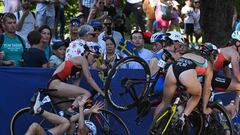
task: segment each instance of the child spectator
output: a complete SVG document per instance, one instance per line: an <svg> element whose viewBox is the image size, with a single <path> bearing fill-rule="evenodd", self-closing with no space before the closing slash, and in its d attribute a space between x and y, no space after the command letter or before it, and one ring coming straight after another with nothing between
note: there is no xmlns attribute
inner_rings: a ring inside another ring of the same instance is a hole
<svg viewBox="0 0 240 135"><path fill-rule="evenodd" d="M52 47L53 51L53 55L50 57L49 64L50 67L55 68L59 66L64 60L65 55L66 51L67 42L63 41L65 42L60 41L56 41L56 43L55 41Z"/></svg>
<svg viewBox="0 0 240 135"><path fill-rule="evenodd" d="M28 51L23 54L24 64L25 67L42 67L47 68L48 66L48 61L44 53L44 43L43 45L40 41L42 37L40 32L36 31L31 31L28 35L27 37L28 41L31 46Z"/></svg>

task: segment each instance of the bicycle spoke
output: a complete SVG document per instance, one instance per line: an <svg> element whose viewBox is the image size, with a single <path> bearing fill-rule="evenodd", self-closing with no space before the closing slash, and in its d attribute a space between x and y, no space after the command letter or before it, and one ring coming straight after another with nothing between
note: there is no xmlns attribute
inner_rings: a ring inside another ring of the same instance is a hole
<svg viewBox="0 0 240 135"><path fill-rule="evenodd" d="M96 125L98 129L97 128L98 133L96 134L103 135L128 135L129 133L128 129L127 128L123 122L118 116L113 113L106 110L102 110L101 113L97 114L91 114L90 118L89 119Z"/></svg>

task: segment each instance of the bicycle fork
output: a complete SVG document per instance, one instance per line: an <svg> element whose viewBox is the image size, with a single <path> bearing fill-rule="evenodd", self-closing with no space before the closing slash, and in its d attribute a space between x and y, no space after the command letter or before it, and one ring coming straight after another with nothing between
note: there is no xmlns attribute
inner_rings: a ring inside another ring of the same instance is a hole
<svg viewBox="0 0 240 135"><path fill-rule="evenodd" d="M157 124L161 119L162 121L163 116L164 118L166 114L167 115L169 112L171 114L167 122L167 123L162 132L162 134L165 134L166 131L169 126L170 122L172 121L173 117L176 113L177 109L177 106L180 100L180 99L181 98L177 97L174 103L171 107L170 109L163 113L163 115L161 115L157 120Z"/></svg>

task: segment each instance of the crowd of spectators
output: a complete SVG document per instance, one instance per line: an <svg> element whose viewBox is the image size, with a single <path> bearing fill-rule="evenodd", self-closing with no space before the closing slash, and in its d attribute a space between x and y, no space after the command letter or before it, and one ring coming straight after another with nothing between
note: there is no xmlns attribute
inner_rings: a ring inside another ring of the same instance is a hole
<svg viewBox="0 0 240 135"><path fill-rule="evenodd" d="M0 65L5 66L46 67L55 68L65 60L80 54L77 48L77 46L86 44L90 46L95 46L99 48L102 54L100 59L97 64L93 64L92 68L105 69L111 66L121 58L126 57L126 55L120 53L117 47L121 39L129 40L135 47L140 57L149 63L155 51L147 49L146 44L146 37L145 33L150 33L150 36L157 32L178 31L186 34L186 41L193 43L193 36L196 36L196 44L201 36L201 28L199 23L200 15L200 0L185 0L185 4L182 8L176 0L126 0L125 4L121 7L118 0L79 0L78 5L79 9L78 11L80 15L70 19L69 24L66 24L66 19L64 16L64 7L71 6L66 0L36 0L34 3L29 0L17 0L14 4L6 0L4 2L5 14L1 17L0 34ZM136 26L135 30L130 32L130 37L127 30L129 22L129 17L132 12L136 18ZM35 13L30 10L30 6L34 6L33 4L37 5ZM135 65L129 65L129 68L136 69ZM65 33L65 28L69 29L69 33ZM180 28L185 29L181 32ZM180 24L183 24L182 28Z"/></svg>

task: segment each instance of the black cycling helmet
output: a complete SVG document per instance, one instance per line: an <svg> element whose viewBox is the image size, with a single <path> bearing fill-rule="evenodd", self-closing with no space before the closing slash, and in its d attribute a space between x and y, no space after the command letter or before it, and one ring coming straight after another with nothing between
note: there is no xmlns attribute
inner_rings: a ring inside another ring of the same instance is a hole
<svg viewBox="0 0 240 135"><path fill-rule="evenodd" d="M218 48L216 47L217 46L211 43L207 42L205 43L200 46L200 51L202 55L213 56L213 58L216 58L218 54Z"/></svg>

